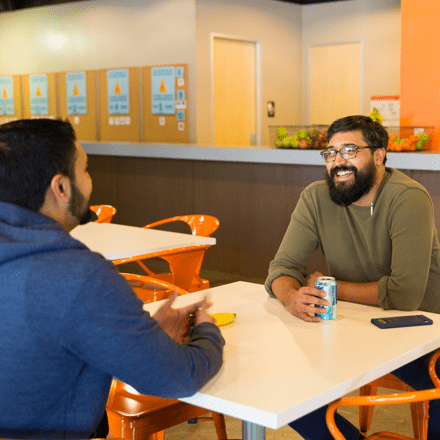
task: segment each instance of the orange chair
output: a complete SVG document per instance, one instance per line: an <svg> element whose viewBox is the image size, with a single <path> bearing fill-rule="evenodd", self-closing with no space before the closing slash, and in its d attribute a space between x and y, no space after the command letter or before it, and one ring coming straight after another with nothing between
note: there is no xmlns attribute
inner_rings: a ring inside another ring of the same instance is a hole
<svg viewBox="0 0 440 440"><path fill-rule="evenodd" d="M200 277L199 275L205 252L211 245L202 245L177 249L123 259L112 261L117 265L135 261L149 276L169 282L179 286L189 292L209 289L210 285L209 281ZM207 237L217 230L219 223L218 219L212 216L204 215L189 215L185 216L177 216L152 223L143 227L148 229L168 223L179 221L187 223L190 227L193 235L203 236ZM171 273L153 273L141 260L157 257L159 257L168 262Z"/></svg>
<svg viewBox="0 0 440 440"><path fill-rule="evenodd" d="M425 400L426 401L412 402L410 406L411 410L414 437L418 440L427 440L427 428L429 401ZM415 391L413 388L403 382L394 375L390 373L360 388L360 396L376 395L378 387L387 388L400 391L411 392ZM359 428L361 433L365 435L370 428L372 417L373 416L374 406L360 406L359 411Z"/></svg>
<svg viewBox="0 0 440 440"><path fill-rule="evenodd" d="M218 229L220 223L218 219L212 216L206 215L188 215L184 216L178 216L158 221L144 226L144 228L153 228L157 226L173 222L180 221L187 223L191 229L192 235L208 237Z"/></svg>
<svg viewBox="0 0 440 440"><path fill-rule="evenodd" d="M116 213L117 212L116 208L110 205L93 205L89 208L96 213L99 219L95 222L97 223L110 223L113 217Z"/></svg>
<svg viewBox="0 0 440 440"><path fill-rule="evenodd" d="M106 408L109 422L109 435L135 440L164 440L164 433L165 429L195 418L200 421L213 420L218 440L227 440L225 421L222 414L211 412L212 417L200 417L209 412L205 409L176 400L143 395L139 393L130 386L113 379ZM151 302L168 298L176 288L180 295L188 293L182 289L169 283L146 276L130 274L122 274L127 280L141 300L145 302Z"/></svg>
<svg viewBox="0 0 440 440"><path fill-rule="evenodd" d="M329 405L326 416L327 425L331 433L336 440L345 440L345 438L336 426L334 417L337 408L351 406L371 406L420 402L432 400L440 398L440 381L435 372L435 365L437 360L440 356L440 350L438 350L430 357L429 368L429 374L434 384L435 388L421 391L413 391L397 394L377 395L342 398L337 400ZM413 440L419 437L410 437L395 433L387 432L378 432L365 438L369 440ZM426 431L427 429L427 419L424 421Z"/></svg>

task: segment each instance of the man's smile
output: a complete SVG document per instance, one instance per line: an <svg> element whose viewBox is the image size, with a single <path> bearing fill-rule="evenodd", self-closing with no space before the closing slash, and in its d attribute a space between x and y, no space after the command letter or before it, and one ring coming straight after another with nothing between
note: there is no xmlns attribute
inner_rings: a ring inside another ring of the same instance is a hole
<svg viewBox="0 0 440 440"><path fill-rule="evenodd" d="M343 170L344 171L339 171L335 174L339 177L345 177L345 176L353 174L353 171Z"/></svg>

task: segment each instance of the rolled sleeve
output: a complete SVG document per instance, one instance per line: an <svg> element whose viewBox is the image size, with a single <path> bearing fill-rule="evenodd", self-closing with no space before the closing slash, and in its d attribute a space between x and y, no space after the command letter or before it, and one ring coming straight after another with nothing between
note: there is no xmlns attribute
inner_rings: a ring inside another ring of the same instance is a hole
<svg viewBox="0 0 440 440"><path fill-rule="evenodd" d="M316 224L312 214L314 209L313 203L313 199L303 192L297 205L291 217L291 220L285 234L278 251L269 266L269 273L265 283L265 287L270 296L275 297L271 287L272 284L275 279L282 276L289 276L296 279L304 287L307 275L306 265L312 255L317 249L319 245L319 241Z"/></svg>

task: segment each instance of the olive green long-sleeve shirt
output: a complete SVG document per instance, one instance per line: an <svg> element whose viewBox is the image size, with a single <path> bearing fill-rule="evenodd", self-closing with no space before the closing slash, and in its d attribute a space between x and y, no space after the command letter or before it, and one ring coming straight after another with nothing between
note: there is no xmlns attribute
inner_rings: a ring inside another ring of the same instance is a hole
<svg viewBox="0 0 440 440"><path fill-rule="evenodd" d="M330 199L328 187L325 181L316 182L308 186L302 193L280 247L269 268L269 274L265 284L267 290L272 297L271 283L278 277L286 275L296 278L303 287L306 283L306 264L319 245L326 258L330 276L338 280L359 283L379 281L378 298L383 309L418 310L440 313L440 248L435 224L432 200L424 187L398 170L387 168L384 179L373 203L373 208L354 205L343 207L336 204Z"/></svg>

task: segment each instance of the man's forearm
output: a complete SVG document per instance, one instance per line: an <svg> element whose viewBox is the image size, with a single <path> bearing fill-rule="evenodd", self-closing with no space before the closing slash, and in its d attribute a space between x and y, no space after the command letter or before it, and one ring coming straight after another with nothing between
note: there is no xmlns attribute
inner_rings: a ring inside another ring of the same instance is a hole
<svg viewBox="0 0 440 440"><path fill-rule="evenodd" d="M346 301L368 305L380 306L378 296L378 282L359 283L355 283L337 280L337 296L339 300Z"/></svg>
<svg viewBox="0 0 440 440"><path fill-rule="evenodd" d="M273 292L278 299L284 304L286 304L287 298L290 295L301 287L300 283L294 278L289 276L282 276L275 279L272 283L271 287Z"/></svg>

